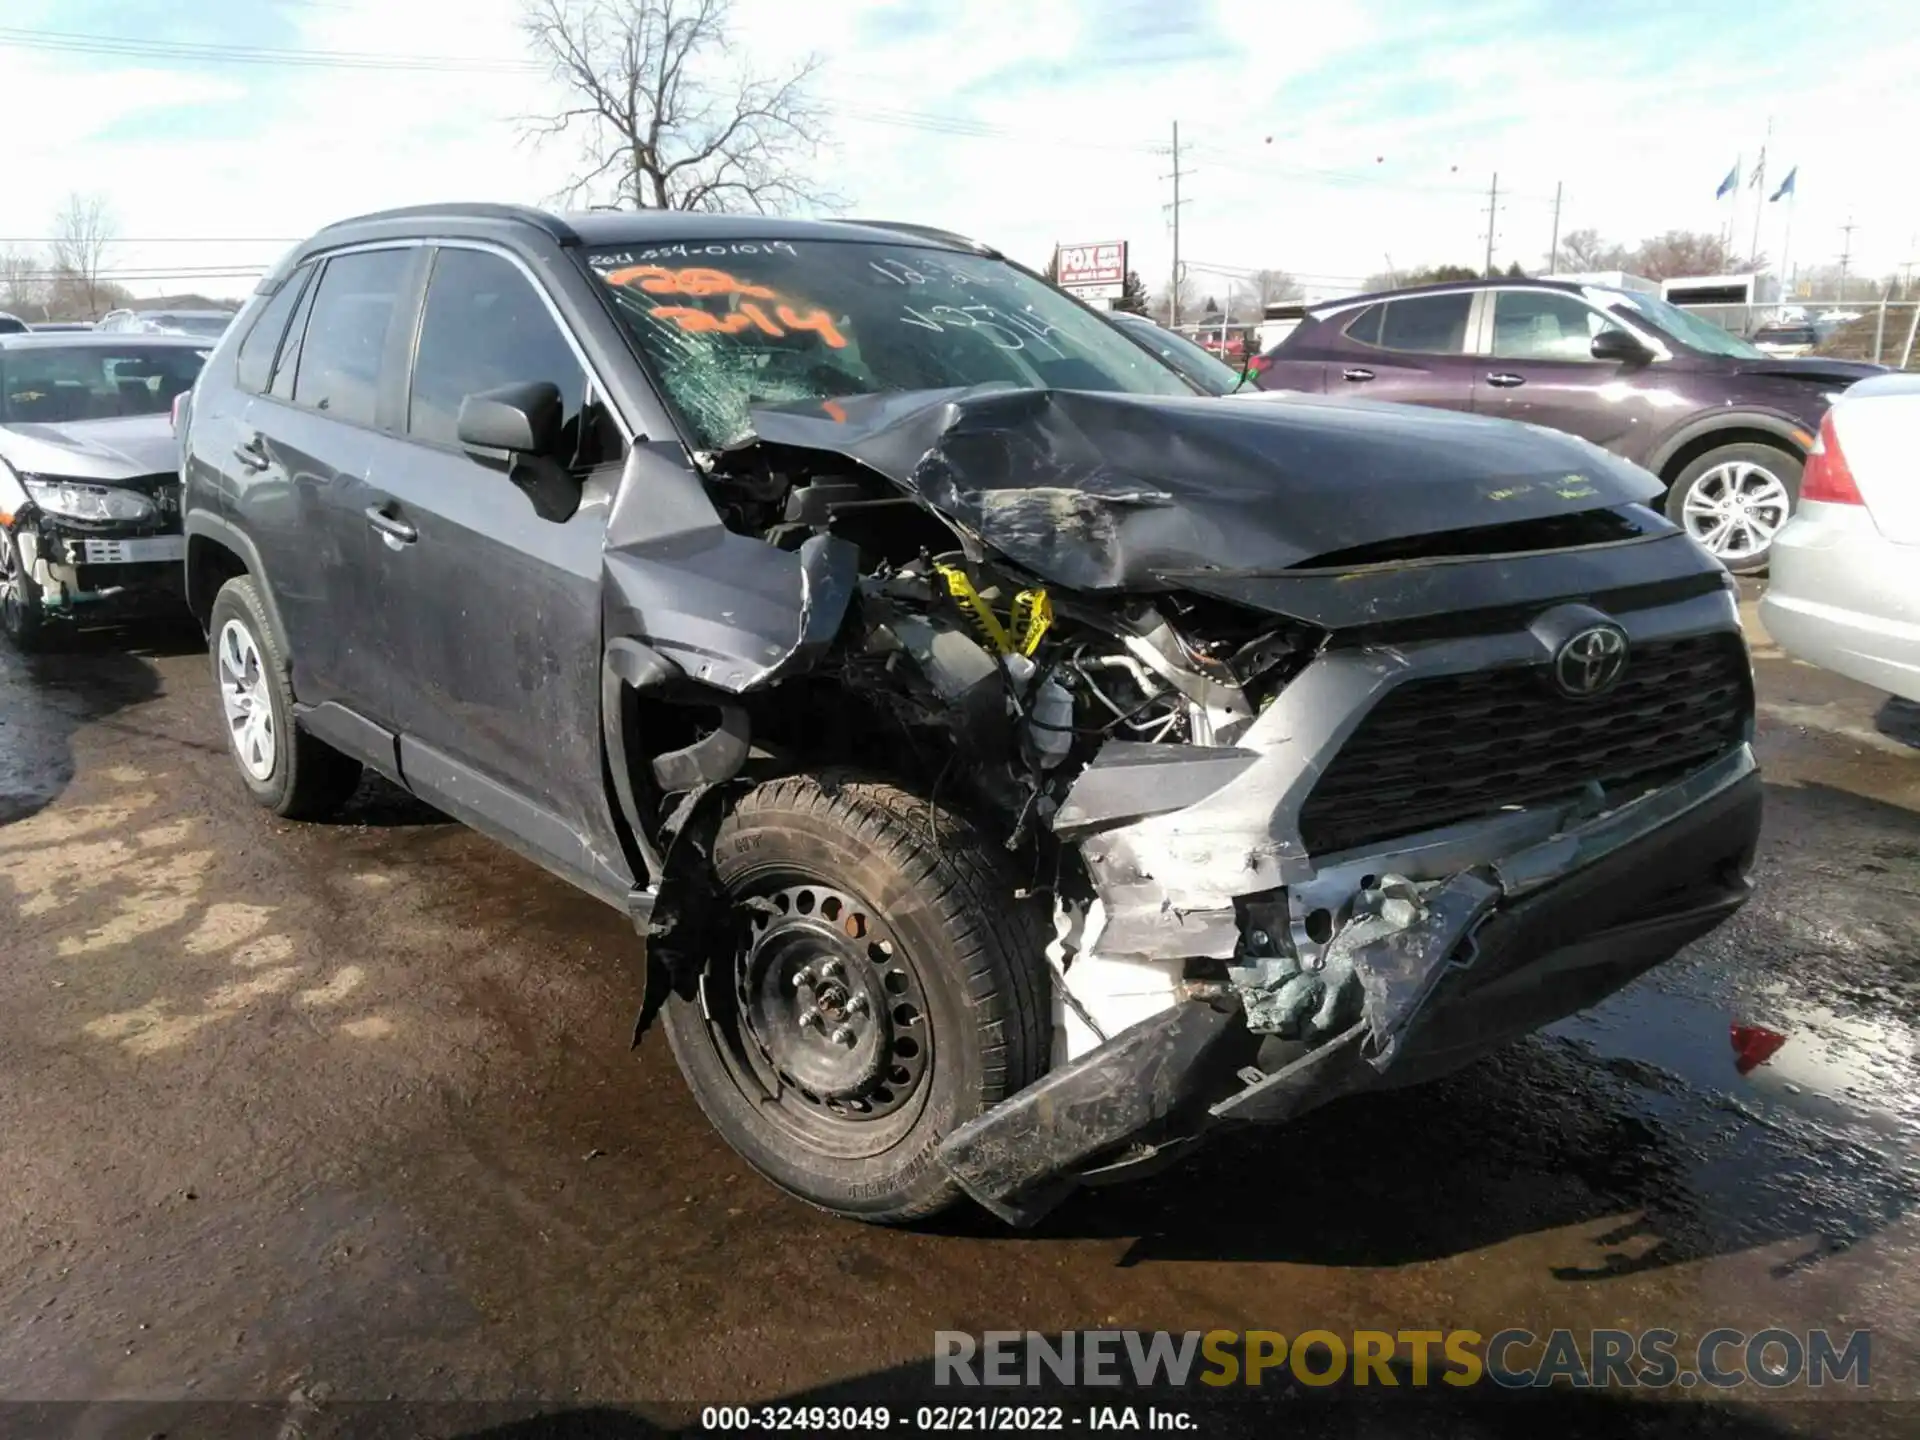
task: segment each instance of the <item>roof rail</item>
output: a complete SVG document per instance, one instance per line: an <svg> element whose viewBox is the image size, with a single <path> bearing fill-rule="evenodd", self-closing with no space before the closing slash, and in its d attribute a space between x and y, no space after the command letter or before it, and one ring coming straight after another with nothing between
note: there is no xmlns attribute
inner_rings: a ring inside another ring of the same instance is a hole
<svg viewBox="0 0 1920 1440"><path fill-rule="evenodd" d="M936 227L912 223L875 220L849 219L840 223L894 231L943 242L978 253L999 258L1000 252L985 243L957 233Z"/></svg>
<svg viewBox="0 0 1920 1440"><path fill-rule="evenodd" d="M561 218L546 211L530 206L492 202L440 202L388 209L350 217L328 224L322 233L347 226L394 220L435 219L507 220L536 226L561 244L578 244L578 233Z"/></svg>

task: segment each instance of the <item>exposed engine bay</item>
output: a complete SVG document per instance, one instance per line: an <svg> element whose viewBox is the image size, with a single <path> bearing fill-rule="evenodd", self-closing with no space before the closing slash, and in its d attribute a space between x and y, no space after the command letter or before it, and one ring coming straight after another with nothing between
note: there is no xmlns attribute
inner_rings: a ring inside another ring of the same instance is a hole
<svg viewBox="0 0 1920 1440"><path fill-rule="evenodd" d="M1054 1069L1039 1083L954 1134L942 1161L974 1197L1012 1220L1040 1213L1055 1180L1148 1160L1201 1112L1215 1119L1280 1119L1345 1090L1415 1075L1447 1030L1436 996L1498 976L1502 947L1527 964L1563 942L1526 931L1529 901L1732 800L1753 805L1750 678L1724 578L1643 502L1652 479L1570 438L1499 425L1484 432L1494 453L1423 483L1396 513L1284 512L1270 477L1204 482L1101 462L1093 435L1126 432L1130 397L996 391L976 398L871 396L808 413L760 411L754 440L701 458L705 490L730 537L751 538L785 557L800 597L798 630L725 655L709 633L674 658L732 695L733 731L775 768L837 761L878 766L987 824L1053 911ZM1612 989L1731 911L1752 837L1743 820L1693 892L1642 865L1569 934L1598 933L1671 894L1673 918L1594 952L1606 961L1578 983ZM1326 406L1236 407L1230 421L1199 401L1157 404L1150 446L1177 452L1184 425L1218 448L1241 426L1273 456L1274 429L1349 446L1378 497L1389 486L1376 424ZM1644 672L1591 708L1553 677L1572 640L1597 633L1644 658ZM1487 1011L1445 1045L1460 1055L1569 1009L1540 991ZM1387 426L1410 476L1426 464L1423 431L1460 422L1426 413ZM1154 1098L1127 1089L1139 1067L1193 1078ZM1644 607L1630 618L1601 607L1618 591ZM685 789L727 777L692 765ZM668 949L675 911L653 922Z"/></svg>

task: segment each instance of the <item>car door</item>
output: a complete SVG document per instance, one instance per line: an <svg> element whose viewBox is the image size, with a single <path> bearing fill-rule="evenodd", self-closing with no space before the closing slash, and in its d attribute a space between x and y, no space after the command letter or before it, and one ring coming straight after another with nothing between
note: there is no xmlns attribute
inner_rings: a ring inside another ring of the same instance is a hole
<svg viewBox="0 0 1920 1440"><path fill-rule="evenodd" d="M378 575L367 511L373 500L367 477L373 459L381 389L412 269L424 253L415 246L352 251L331 257L301 299L265 391L252 399L234 454L238 477L233 504L236 518L257 547L287 634L296 700L303 706L336 703L383 724L392 722L390 615L376 600Z"/></svg>
<svg viewBox="0 0 1920 1440"><path fill-rule="evenodd" d="M1595 335L1623 328L1613 318L1570 291L1509 288L1491 291L1490 323L1483 328L1485 354L1477 365L1473 407L1482 414L1537 424L1572 433L1623 455L1642 453L1664 394L1657 364L1595 360L1591 348Z"/></svg>
<svg viewBox="0 0 1920 1440"><path fill-rule="evenodd" d="M618 422L590 384L585 362L532 276L503 252L449 243L435 250L419 323L402 436L383 442L373 468L374 504L386 522L378 536L381 585L396 627L396 691L403 773L469 821L593 877L619 852L604 785L600 715L602 558L606 513L626 450ZM562 395L564 458L485 458L462 448L456 430L466 396L530 380L554 383Z"/></svg>
<svg viewBox="0 0 1920 1440"><path fill-rule="evenodd" d="M1472 289L1396 297L1365 307L1346 320L1337 343L1337 357L1327 370L1325 385L1328 393L1461 410L1473 408L1475 362L1468 352L1477 295Z"/></svg>

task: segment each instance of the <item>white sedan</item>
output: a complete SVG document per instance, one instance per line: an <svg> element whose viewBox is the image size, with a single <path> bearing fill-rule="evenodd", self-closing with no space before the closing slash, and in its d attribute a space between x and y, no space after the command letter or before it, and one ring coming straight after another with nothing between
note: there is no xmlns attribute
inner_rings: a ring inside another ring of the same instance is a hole
<svg viewBox="0 0 1920 1440"><path fill-rule="evenodd" d="M1768 633L1790 654L1902 698L1920 702L1920 375L1895 373L1860 381L1846 390L1827 412L1802 476L1799 506L1773 542L1770 585L1760 604L1760 618Z"/></svg>

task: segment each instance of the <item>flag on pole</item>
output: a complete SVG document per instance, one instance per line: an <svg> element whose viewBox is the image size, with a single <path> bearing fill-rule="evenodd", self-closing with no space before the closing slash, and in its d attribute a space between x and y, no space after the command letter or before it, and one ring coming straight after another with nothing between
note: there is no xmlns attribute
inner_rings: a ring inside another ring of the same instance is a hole
<svg viewBox="0 0 1920 1440"><path fill-rule="evenodd" d="M1779 187L1770 197L1770 203L1796 193L1797 166L1794 166Z"/></svg>
<svg viewBox="0 0 1920 1440"><path fill-rule="evenodd" d="M1723 198L1737 189L1739 185L1739 166L1738 163L1730 170L1716 191L1716 199Z"/></svg>

